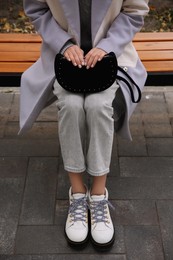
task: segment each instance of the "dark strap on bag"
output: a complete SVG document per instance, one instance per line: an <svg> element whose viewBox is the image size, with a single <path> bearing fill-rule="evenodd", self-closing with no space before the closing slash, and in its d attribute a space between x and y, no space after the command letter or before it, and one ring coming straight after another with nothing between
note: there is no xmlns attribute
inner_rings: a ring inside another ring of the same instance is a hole
<svg viewBox="0 0 173 260"><path fill-rule="evenodd" d="M121 76L117 75L116 79L117 77L117 79L122 81L126 83L125 84L128 86L130 93L132 102L134 103L138 103L141 99L141 91L139 87L135 82L124 69L118 66L118 70L122 72L130 81L136 88L138 92L138 97L136 101L135 99L132 87L128 81L128 80L124 78Z"/></svg>

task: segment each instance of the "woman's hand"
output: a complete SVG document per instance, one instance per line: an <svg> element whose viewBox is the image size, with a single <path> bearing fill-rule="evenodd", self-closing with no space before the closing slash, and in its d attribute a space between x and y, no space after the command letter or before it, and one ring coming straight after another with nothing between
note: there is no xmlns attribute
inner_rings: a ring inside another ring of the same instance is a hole
<svg viewBox="0 0 173 260"><path fill-rule="evenodd" d="M108 53L103 50L98 48L93 48L86 54L85 59L85 64L87 68L87 69L92 68L96 65L97 62L102 60L102 58Z"/></svg>
<svg viewBox="0 0 173 260"><path fill-rule="evenodd" d="M72 62L74 66L78 66L80 69L82 66L86 66L88 68L86 69L93 68L96 64L97 62L102 60L103 57L108 53L103 50L98 48L93 48L87 53L85 57L84 58L84 53L82 49L77 45L72 45L65 50L64 55L66 59Z"/></svg>
<svg viewBox="0 0 173 260"><path fill-rule="evenodd" d="M64 55L66 59L72 62L74 66L78 66L80 68L85 65L84 58L84 53L82 49L77 45L73 45L69 47L65 50Z"/></svg>

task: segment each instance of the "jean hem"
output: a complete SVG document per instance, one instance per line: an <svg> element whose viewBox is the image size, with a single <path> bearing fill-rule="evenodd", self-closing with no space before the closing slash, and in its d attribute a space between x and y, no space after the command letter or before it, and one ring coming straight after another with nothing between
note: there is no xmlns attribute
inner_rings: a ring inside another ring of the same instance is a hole
<svg viewBox="0 0 173 260"><path fill-rule="evenodd" d="M110 169L108 167L107 169L103 171L95 172L89 169L87 169L87 171L90 175L95 176L102 176L109 173Z"/></svg>
<svg viewBox="0 0 173 260"><path fill-rule="evenodd" d="M64 169L68 172L77 173L81 173L85 171L86 169L86 167L84 167L80 169L70 167L66 166L64 166Z"/></svg>

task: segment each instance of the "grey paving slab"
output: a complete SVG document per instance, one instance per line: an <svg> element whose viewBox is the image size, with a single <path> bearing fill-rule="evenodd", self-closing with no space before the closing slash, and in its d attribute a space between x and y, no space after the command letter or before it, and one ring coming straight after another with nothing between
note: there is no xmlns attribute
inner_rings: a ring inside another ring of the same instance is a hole
<svg viewBox="0 0 173 260"><path fill-rule="evenodd" d="M118 138L118 155L121 156L147 156L147 150L145 138L141 136L134 136L132 141L130 141L120 138Z"/></svg>
<svg viewBox="0 0 173 260"><path fill-rule="evenodd" d="M0 157L0 178L5 177L3 178L10 177L21 177L26 175L28 162L28 158L26 157Z"/></svg>
<svg viewBox="0 0 173 260"><path fill-rule="evenodd" d="M157 113L167 113L167 105L161 98L160 102L159 100L153 100L142 102L141 103L141 111L144 113L154 114Z"/></svg>
<svg viewBox="0 0 173 260"><path fill-rule="evenodd" d="M112 150L112 154L110 166L110 171L108 175L109 176L119 176L119 165L118 154L117 139L116 135L115 134L114 139Z"/></svg>
<svg viewBox="0 0 173 260"><path fill-rule="evenodd" d="M136 123L130 122L130 129L133 140L136 136L139 136L144 137L144 127L142 122Z"/></svg>
<svg viewBox="0 0 173 260"><path fill-rule="evenodd" d="M32 129L22 136L18 136L19 128L19 123L17 122L8 122L8 123L5 128L5 130L4 137L7 138L13 137L23 139L30 139L28 138L35 139L44 139L49 138L47 139L54 138L58 138L58 123L56 122L37 122L33 125Z"/></svg>
<svg viewBox="0 0 173 260"><path fill-rule="evenodd" d="M159 225L155 202L154 200L111 200L111 202L115 208L115 211L111 210L111 215L113 220L116 225L124 225L122 226L130 225Z"/></svg>
<svg viewBox="0 0 173 260"><path fill-rule="evenodd" d="M0 138L3 138L4 137L5 129L7 122L7 117L5 118L0 115Z"/></svg>
<svg viewBox="0 0 173 260"><path fill-rule="evenodd" d="M52 158L50 157L44 158L31 158L29 164L28 168L28 172L23 199L22 211L21 212L19 225L44 225L53 224L54 219L55 201L56 194L57 172L57 158Z"/></svg>
<svg viewBox="0 0 173 260"><path fill-rule="evenodd" d="M108 254L103 254L105 253L99 254L100 253L90 254L82 254L74 253L70 255L65 255L63 254L59 255L55 255L37 256L32 256L32 260L74 260L75 258L79 260L112 260L126 260L126 256L124 255L112 254L114 255Z"/></svg>
<svg viewBox="0 0 173 260"><path fill-rule="evenodd" d="M62 162L61 164L59 164L58 174L57 189L57 194L56 198L60 200L60 199L64 200L62 199L67 199L68 201L69 197L69 189L70 185L69 178L67 173L64 169Z"/></svg>
<svg viewBox="0 0 173 260"><path fill-rule="evenodd" d="M122 157L119 159L120 167L120 176L125 177L157 177L155 178L164 177L173 177L173 157Z"/></svg>
<svg viewBox="0 0 173 260"><path fill-rule="evenodd" d="M165 97L168 108L169 113L172 114L173 114L173 92L164 92Z"/></svg>
<svg viewBox="0 0 173 260"><path fill-rule="evenodd" d="M168 112L164 112L160 113L143 113L141 114L143 123L148 124L170 124L169 116Z"/></svg>
<svg viewBox="0 0 173 260"><path fill-rule="evenodd" d="M9 121L19 121L19 109L20 99L20 95L18 94L14 94L14 97L11 104L11 108L9 116ZM8 94L7 94L5 95L10 95Z"/></svg>
<svg viewBox="0 0 173 260"><path fill-rule="evenodd" d="M135 111L132 115L130 119L130 123L133 124L141 124L142 122L142 113L138 108L138 110L137 114L135 109ZM140 107L140 105L137 105L137 107Z"/></svg>
<svg viewBox="0 0 173 260"><path fill-rule="evenodd" d="M125 237L127 252L127 259L130 260L164 260L164 257L162 247L162 242L161 240L159 227L153 226L126 226L125 229Z"/></svg>
<svg viewBox="0 0 173 260"><path fill-rule="evenodd" d="M148 123L144 124L144 131L145 137L173 137L171 124L169 123L161 124L149 123L147 124Z"/></svg>
<svg viewBox="0 0 173 260"><path fill-rule="evenodd" d="M152 177L148 178L129 177L119 178L110 177L107 181L107 186L109 191L109 195L110 199L116 200L119 199L167 199L173 199L173 179L172 177L168 178L162 177L164 178L156 178Z"/></svg>
<svg viewBox="0 0 173 260"><path fill-rule="evenodd" d="M173 259L173 226L172 222L173 216L173 200L163 200L157 202L157 206L161 231L163 244L165 256L165 260L169 260Z"/></svg>
<svg viewBox="0 0 173 260"><path fill-rule="evenodd" d="M0 93L0 112L1 116L9 115L11 107L11 104L14 97L14 94L12 93L7 93L9 94L4 93Z"/></svg>
<svg viewBox="0 0 173 260"><path fill-rule="evenodd" d="M38 115L37 121L43 121L48 122L53 121L51 122L55 121L56 122L58 117L57 116L57 108L55 104L55 101L54 103L47 107L43 110L42 111L39 116Z"/></svg>
<svg viewBox="0 0 173 260"><path fill-rule="evenodd" d="M0 178L0 255L3 254L14 254L14 251L15 239L20 211L22 197L24 182L24 178Z"/></svg>
<svg viewBox="0 0 173 260"><path fill-rule="evenodd" d="M27 255L34 254L72 254L76 252L80 253L91 254L97 252L89 241L85 249L75 249L70 247L67 242L64 235L64 226L57 225L53 226L19 226L17 232L15 248L15 253L18 254L24 254L22 255L29 254ZM116 240L113 246L109 251L110 254L125 254L124 235L123 228L115 225Z"/></svg>
<svg viewBox="0 0 173 260"><path fill-rule="evenodd" d="M4 139L0 140L1 143L0 148L0 156L26 156L58 156L59 152L59 144L57 139L38 139L34 140L26 139L18 139L12 138L10 139Z"/></svg>
<svg viewBox="0 0 173 260"><path fill-rule="evenodd" d="M28 255L22 256L24 255L20 256L22 255L0 255L0 260L32 260L32 256L26 256Z"/></svg>
<svg viewBox="0 0 173 260"><path fill-rule="evenodd" d="M148 138L146 139L148 151L149 156L173 156L173 138Z"/></svg>

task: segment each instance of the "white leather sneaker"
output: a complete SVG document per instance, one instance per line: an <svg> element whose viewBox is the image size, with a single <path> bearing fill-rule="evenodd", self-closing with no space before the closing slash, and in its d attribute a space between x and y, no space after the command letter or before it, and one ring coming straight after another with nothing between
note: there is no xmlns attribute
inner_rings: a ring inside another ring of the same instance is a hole
<svg viewBox="0 0 173 260"><path fill-rule="evenodd" d="M109 206L110 204L108 201L108 192L106 188L105 191L105 195L92 195L92 197L89 193L90 214L91 216L91 239L93 244L101 249L106 249L113 245L114 239L114 227L111 218L109 210Z"/></svg>
<svg viewBox="0 0 173 260"><path fill-rule="evenodd" d="M73 194L71 189L70 187L69 194L69 202L70 204L67 218L65 227L65 231L66 237L68 241L71 245L83 245L87 242L88 238L89 229L88 226L88 206L87 202L88 196L88 192L86 192L86 194L81 193L77 193Z"/></svg>

